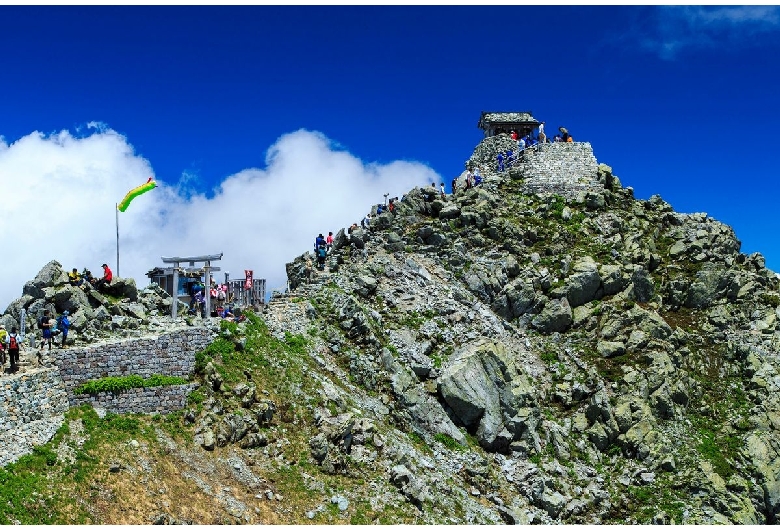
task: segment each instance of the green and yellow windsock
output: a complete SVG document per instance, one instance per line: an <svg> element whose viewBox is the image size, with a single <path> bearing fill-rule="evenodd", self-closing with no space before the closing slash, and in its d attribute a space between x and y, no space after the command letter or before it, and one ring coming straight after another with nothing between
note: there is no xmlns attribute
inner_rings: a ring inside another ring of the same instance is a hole
<svg viewBox="0 0 780 530"><path fill-rule="evenodd" d="M151 190L156 187L156 183L153 180L151 176L146 183L133 189L129 191L123 199L117 206L119 211L124 212L129 206L133 199Z"/></svg>

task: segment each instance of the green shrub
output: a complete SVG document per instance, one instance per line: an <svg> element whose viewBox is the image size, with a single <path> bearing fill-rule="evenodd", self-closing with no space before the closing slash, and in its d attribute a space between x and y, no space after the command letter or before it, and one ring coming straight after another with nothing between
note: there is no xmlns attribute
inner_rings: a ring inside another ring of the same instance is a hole
<svg viewBox="0 0 780 530"><path fill-rule="evenodd" d="M195 363L194 368L195 372L200 374L204 373L205 368L212 359L211 357L207 355L205 351L195 353Z"/></svg>
<svg viewBox="0 0 780 530"><path fill-rule="evenodd" d="M441 433L437 433L433 436L435 440L441 443L446 447L451 450L462 449L461 445L458 442L448 435Z"/></svg>

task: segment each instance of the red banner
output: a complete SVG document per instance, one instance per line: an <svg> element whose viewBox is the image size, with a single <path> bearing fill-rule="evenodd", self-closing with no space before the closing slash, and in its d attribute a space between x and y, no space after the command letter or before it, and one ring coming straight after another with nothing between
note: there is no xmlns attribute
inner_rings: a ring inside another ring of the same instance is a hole
<svg viewBox="0 0 780 530"><path fill-rule="evenodd" d="M250 290L252 289L253 277L253 271L251 270L245 270L246 279L245 284L245 290Z"/></svg>

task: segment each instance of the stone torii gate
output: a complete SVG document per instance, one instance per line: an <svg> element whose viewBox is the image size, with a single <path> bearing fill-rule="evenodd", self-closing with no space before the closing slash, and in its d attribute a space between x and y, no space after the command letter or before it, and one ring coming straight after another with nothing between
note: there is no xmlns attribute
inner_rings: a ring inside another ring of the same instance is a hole
<svg viewBox="0 0 780 530"><path fill-rule="evenodd" d="M178 274L180 263L185 262L189 263L189 267L194 267L196 263L204 263L205 276L204 281L205 315L210 315L210 298L209 294L211 276L210 271L212 261L217 261L221 260L223 253L212 255L189 257L172 257L168 258L162 257L163 263L169 263L173 264L173 295L171 316L175 318L177 314L178 304Z"/></svg>

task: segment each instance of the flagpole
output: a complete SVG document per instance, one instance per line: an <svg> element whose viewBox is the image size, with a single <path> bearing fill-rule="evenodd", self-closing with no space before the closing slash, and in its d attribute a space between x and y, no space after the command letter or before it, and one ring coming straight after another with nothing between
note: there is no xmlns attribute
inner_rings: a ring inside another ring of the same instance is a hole
<svg viewBox="0 0 780 530"><path fill-rule="evenodd" d="M118 214L118 203L115 203L116 227L116 249L117 247L116 256L116 276L119 277L119 237Z"/></svg>

